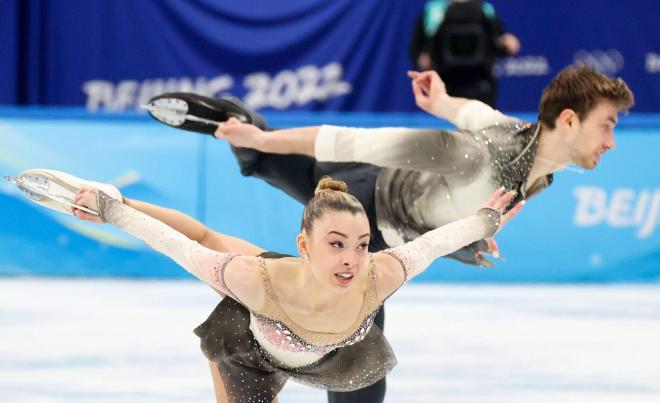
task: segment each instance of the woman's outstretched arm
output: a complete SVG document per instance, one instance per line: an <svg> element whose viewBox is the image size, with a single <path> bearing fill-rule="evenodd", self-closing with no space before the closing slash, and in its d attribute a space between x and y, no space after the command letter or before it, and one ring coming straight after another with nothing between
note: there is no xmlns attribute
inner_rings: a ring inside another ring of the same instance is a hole
<svg viewBox="0 0 660 403"><path fill-rule="evenodd" d="M205 247L219 252L234 253L247 256L255 256L264 252L265 250L242 239L219 233L210 229L197 220L183 213L173 209L161 207L147 202L132 199L124 198L124 203L137 210L168 225L188 238L197 242Z"/></svg>
<svg viewBox="0 0 660 403"><path fill-rule="evenodd" d="M242 256L233 252L221 252L210 249L191 239L167 224L122 202L94 189L81 189L75 199L75 203L100 212L100 218L79 210L74 210L74 215L81 219L99 223L106 222L145 242L155 250L169 257L186 270L221 293L228 295L252 309L260 309L263 299L263 285L255 256ZM192 225L187 216L166 213L167 219L175 222L187 231L201 233L200 228L196 225ZM139 205L157 215L164 213L154 206Z"/></svg>
<svg viewBox="0 0 660 403"><path fill-rule="evenodd" d="M379 296L385 299L406 282L425 271L435 259L453 252L468 244L486 238L491 237L518 213L523 206L523 202L519 203L502 216L502 213L515 194L514 190L506 193L500 187L489 199L478 213L453 222L428 232L403 245L385 250L375 254L376 263L378 268L379 280Z"/></svg>

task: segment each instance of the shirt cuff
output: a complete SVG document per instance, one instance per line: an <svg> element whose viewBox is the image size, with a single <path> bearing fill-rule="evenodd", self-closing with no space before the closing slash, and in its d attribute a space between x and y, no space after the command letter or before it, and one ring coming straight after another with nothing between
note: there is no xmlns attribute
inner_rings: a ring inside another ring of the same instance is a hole
<svg viewBox="0 0 660 403"><path fill-rule="evenodd" d="M335 146L337 134L341 127L337 126L323 125L319 130L316 137L314 149L316 161L335 161L336 159Z"/></svg>

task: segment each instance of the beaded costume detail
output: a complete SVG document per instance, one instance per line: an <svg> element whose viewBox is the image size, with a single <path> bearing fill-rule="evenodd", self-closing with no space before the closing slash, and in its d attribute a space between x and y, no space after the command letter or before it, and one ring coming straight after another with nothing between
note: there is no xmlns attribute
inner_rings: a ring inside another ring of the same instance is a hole
<svg viewBox="0 0 660 403"><path fill-rule="evenodd" d="M109 196L101 191L97 191L97 200L100 216L104 222L110 223L130 234L146 242L149 246L171 258L179 265L198 278L224 294L228 294L233 296L224 281L222 274L227 264L237 255L229 253L224 253L211 250L188 238L162 222L138 211Z"/></svg>
<svg viewBox="0 0 660 403"><path fill-rule="evenodd" d="M404 283L421 273L437 258L452 252L466 244L492 236L497 230L500 224L501 213L496 210L488 208L483 208L476 214L443 226L427 233L403 245L383 251L399 261L405 273Z"/></svg>
<svg viewBox="0 0 660 403"><path fill-rule="evenodd" d="M266 298L263 309L259 312L251 312L257 332L266 339L271 346L288 353L311 353L320 357L337 348L354 344L364 339L372 325L379 306L376 294L376 287L375 264L370 254L369 267L369 283L365 291L363 304L357 319L351 327L342 333L325 333L310 331L296 324L282 309L279 304L266 268L266 259L259 257L259 265L265 288ZM279 356L277 352L269 351L272 355ZM270 350L268 346L263 346Z"/></svg>

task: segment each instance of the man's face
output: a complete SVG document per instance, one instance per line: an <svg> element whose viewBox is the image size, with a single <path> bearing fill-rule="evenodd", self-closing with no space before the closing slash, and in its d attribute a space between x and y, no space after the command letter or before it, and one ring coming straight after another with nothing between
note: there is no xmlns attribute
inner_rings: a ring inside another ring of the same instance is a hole
<svg viewBox="0 0 660 403"><path fill-rule="evenodd" d="M603 100L598 103L587 115L584 120L578 122L573 131L573 138L571 152L571 160L577 165L586 169L594 169L599 162L602 154L607 151L615 148L615 142L613 130L617 123L617 108L615 104L607 100Z"/></svg>

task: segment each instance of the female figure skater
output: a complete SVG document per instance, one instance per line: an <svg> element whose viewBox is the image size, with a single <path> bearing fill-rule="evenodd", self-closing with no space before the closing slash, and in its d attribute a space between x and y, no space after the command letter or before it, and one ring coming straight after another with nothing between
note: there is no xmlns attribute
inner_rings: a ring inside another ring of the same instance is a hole
<svg viewBox="0 0 660 403"><path fill-rule="evenodd" d="M519 212L522 202L501 215L515 193L498 189L476 214L428 232L406 244L372 254L368 252L370 228L364 209L355 197L347 193L345 183L324 177L319 183L314 196L304 208L301 231L296 240L300 258L269 253L247 242L211 231L195 220L180 213L142 202L125 199L114 186L86 181L61 172L46 170L32 170L27 173L56 188L70 192L80 209L74 208L68 211L83 220L109 223L144 241L228 298L224 298L207 320L194 331L201 339L202 350L209 360L218 402L277 402L276 396L288 378L322 389L336 391L351 391L373 384L386 375L396 364L394 354L378 327L372 326L374 316L383 302L404 284L425 270L435 259L472 242L491 236ZM70 207L43 200L35 200L47 207L65 211ZM97 211L98 217L82 209Z"/></svg>

